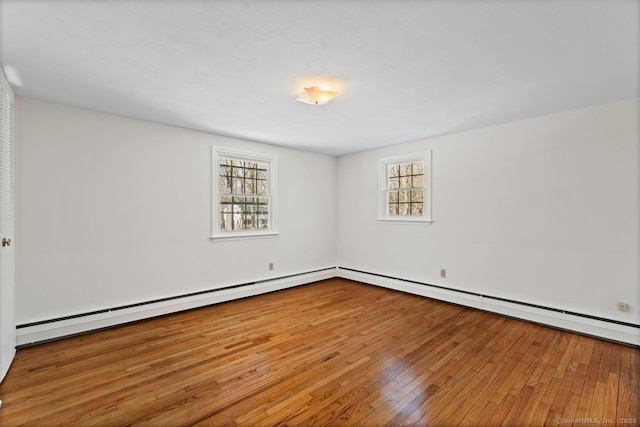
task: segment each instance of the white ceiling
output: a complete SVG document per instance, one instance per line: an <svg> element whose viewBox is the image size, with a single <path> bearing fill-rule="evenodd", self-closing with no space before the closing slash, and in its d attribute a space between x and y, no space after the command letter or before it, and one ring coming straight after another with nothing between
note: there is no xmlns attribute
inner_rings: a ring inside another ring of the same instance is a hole
<svg viewBox="0 0 640 427"><path fill-rule="evenodd" d="M95 0L0 0L0 64L18 71L22 86L13 88L17 95L103 111L205 131L334 155L353 152L639 96L640 54L640 0L557 0L553 1L459 0L438 1L346 0L207 1ZM330 82L341 93L327 106L311 106L294 101L304 84Z"/></svg>

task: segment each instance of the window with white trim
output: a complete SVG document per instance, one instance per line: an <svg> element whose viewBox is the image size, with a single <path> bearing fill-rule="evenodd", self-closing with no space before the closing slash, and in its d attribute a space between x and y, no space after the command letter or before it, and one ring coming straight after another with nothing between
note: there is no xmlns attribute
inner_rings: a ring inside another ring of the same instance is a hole
<svg viewBox="0 0 640 427"><path fill-rule="evenodd" d="M379 220L383 221L431 223L431 150L423 152L380 159L380 187Z"/></svg>
<svg viewBox="0 0 640 427"><path fill-rule="evenodd" d="M217 147L213 147L213 172L212 176L213 198L213 211L212 238L232 238L276 235L276 215L275 186L277 157Z"/></svg>

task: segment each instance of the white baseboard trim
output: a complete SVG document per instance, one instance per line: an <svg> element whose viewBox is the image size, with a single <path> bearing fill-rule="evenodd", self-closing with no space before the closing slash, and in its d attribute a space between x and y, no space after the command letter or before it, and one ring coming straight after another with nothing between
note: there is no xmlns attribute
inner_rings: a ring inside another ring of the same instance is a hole
<svg viewBox="0 0 640 427"><path fill-rule="evenodd" d="M17 327L17 346L23 346L119 325L219 303L271 292L331 278L336 277L336 268L332 267L311 272L295 274L279 278L264 280L241 286L229 287L189 296L179 297L122 308L103 310L95 314L77 315L59 320L44 321Z"/></svg>
<svg viewBox="0 0 640 427"><path fill-rule="evenodd" d="M482 309L482 300L481 296L432 287L392 278L356 271L338 268L338 277L343 278L396 290L462 305L475 308Z"/></svg>
<svg viewBox="0 0 640 427"><path fill-rule="evenodd" d="M610 321L600 320L555 310L532 306L515 302L510 302L482 295L452 290L380 275L338 267L337 276L343 278L435 299L520 319L557 328L628 344L640 346L640 327L629 326Z"/></svg>
<svg viewBox="0 0 640 427"><path fill-rule="evenodd" d="M264 280L240 286L234 286L198 294L179 297L122 308L109 309L86 315L74 315L67 318L48 320L17 326L17 346L28 345L156 317L242 298L254 296L331 278L338 277L465 306L579 333L633 345L640 346L640 327L629 326L553 310L498 299L476 294L442 288L336 266L315 271L290 275L285 277Z"/></svg>
<svg viewBox="0 0 640 427"><path fill-rule="evenodd" d="M483 298L483 310L529 321L579 333L633 345L640 346L640 327L633 327L605 321L574 315L569 313L543 309L489 298Z"/></svg>

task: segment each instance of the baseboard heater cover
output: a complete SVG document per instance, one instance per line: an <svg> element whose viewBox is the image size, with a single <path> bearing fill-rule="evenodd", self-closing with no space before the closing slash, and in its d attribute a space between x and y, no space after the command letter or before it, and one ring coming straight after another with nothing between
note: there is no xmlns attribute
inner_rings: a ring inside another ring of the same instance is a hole
<svg viewBox="0 0 640 427"><path fill-rule="evenodd" d="M21 324L17 325L17 346L21 347L83 333L188 310L224 302L258 295L336 277L336 266L321 269L245 283L153 300L104 309Z"/></svg>
<svg viewBox="0 0 640 427"><path fill-rule="evenodd" d="M339 277L473 308L489 312L640 347L640 326L628 323L526 303L399 278L343 267L330 267L311 271L246 283L138 303L27 323L17 325L17 345L21 347L106 328L233 300L249 297L332 278Z"/></svg>
<svg viewBox="0 0 640 427"><path fill-rule="evenodd" d="M593 316L510 300L502 298L465 291L452 289L420 282L343 267L337 267L337 276L343 278L448 302L548 326L636 346L640 346L640 325Z"/></svg>

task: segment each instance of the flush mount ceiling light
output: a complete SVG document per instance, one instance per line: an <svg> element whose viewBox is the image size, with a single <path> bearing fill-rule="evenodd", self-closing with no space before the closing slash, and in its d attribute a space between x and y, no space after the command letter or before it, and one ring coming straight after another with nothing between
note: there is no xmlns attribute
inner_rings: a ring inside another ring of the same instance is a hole
<svg viewBox="0 0 640 427"><path fill-rule="evenodd" d="M322 86L313 86L309 87L304 87L304 91L300 94L296 100L304 103L315 105L323 105L329 103L337 93L337 92L330 91L328 87Z"/></svg>

